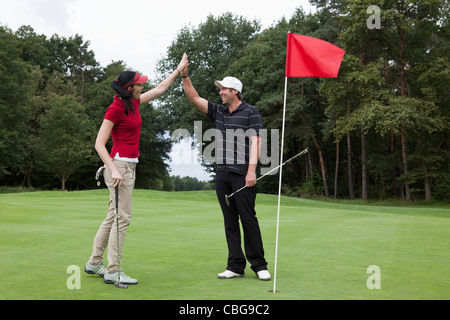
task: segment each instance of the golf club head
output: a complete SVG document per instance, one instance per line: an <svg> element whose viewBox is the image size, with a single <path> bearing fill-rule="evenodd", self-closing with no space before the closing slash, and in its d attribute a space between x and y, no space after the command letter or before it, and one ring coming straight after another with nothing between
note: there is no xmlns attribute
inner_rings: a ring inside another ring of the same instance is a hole
<svg viewBox="0 0 450 320"><path fill-rule="evenodd" d="M228 207L230 206L229 196L227 195L225 195L225 200Z"/></svg>
<svg viewBox="0 0 450 320"><path fill-rule="evenodd" d="M117 283L114 283L116 287L123 289L127 289L129 287L126 285L121 283L115 282Z"/></svg>

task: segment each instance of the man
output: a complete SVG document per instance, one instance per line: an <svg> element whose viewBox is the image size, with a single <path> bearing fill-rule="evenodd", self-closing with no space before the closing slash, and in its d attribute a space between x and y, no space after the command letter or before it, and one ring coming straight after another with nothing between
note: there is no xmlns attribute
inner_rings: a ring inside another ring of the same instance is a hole
<svg viewBox="0 0 450 320"><path fill-rule="evenodd" d="M264 257L264 252L261 234L255 210L256 188L256 168L259 156L259 149L260 143L259 132L262 128L262 119L257 109L242 100L242 83L234 77L228 77L214 83L219 87L223 105L219 105L208 101L198 95L192 84L188 75L188 65L182 72L184 90L190 102L199 110L210 117L215 121L217 131L221 137L216 137L217 145L216 153L217 161L216 184L216 192L224 217L225 230L228 247L228 262L226 270L217 276L222 279L227 279L244 276L244 271L247 259L251 265L251 269L257 274L260 280L270 280L270 274L267 270L267 263ZM245 257L241 247L241 239L239 223L239 218L241 219L244 236ZM245 184L247 187L229 199L229 207L226 202L225 197L244 186Z"/></svg>

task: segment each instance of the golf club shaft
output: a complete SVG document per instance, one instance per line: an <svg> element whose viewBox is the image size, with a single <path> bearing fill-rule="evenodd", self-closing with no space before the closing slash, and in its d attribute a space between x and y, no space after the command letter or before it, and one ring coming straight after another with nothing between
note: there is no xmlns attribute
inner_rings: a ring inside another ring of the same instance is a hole
<svg viewBox="0 0 450 320"><path fill-rule="evenodd" d="M120 283L120 249L119 230L119 215L118 211L119 209L118 205L119 201L119 188L117 185L115 188L115 194L116 214L116 220L117 240L117 254L118 260L117 258L118 268L118 279L117 283L121 284Z"/></svg>
<svg viewBox="0 0 450 320"><path fill-rule="evenodd" d="M271 173L281 167L287 163L304 154L308 152L309 150L309 148L306 148L306 149L294 156L284 162L278 166L268 172L262 176L257 179L257 181L267 175Z"/></svg>
<svg viewBox="0 0 450 320"><path fill-rule="evenodd" d="M259 177L256 181L257 181L269 174L276 170L287 163L304 154L308 152L310 148L306 148L306 149L294 156L284 162L271 170L262 176ZM226 197L231 197L235 194L241 191L247 187L246 185L234 192L230 195Z"/></svg>

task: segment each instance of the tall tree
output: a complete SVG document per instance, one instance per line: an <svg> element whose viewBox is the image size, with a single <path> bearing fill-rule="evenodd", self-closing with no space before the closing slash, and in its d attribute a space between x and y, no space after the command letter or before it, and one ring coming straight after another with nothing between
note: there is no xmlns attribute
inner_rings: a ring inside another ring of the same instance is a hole
<svg viewBox="0 0 450 320"><path fill-rule="evenodd" d="M412 78L414 69L421 64L421 60L426 59L428 49L438 26L441 8L445 1L437 0L405 0L401 1L388 1L389 9L387 8L386 20L387 20L385 33L388 37L390 44L390 58L393 62L390 74L392 88L395 96L391 101L392 109L398 109L397 114L404 115L397 118L399 122L402 148L403 169L406 197L407 201L412 201L412 196L409 177L408 150L407 131L414 132L420 130L419 125L428 126L429 132L434 131L436 123L431 118L427 118L430 113L423 114L421 106L426 105L433 110L427 109L432 115L435 108L419 97L420 92L413 92L411 84L415 81ZM421 121L415 121L419 117Z"/></svg>
<svg viewBox="0 0 450 320"><path fill-rule="evenodd" d="M31 111L29 100L33 88L32 83L32 66L21 58L22 52L20 42L11 30L0 25L0 132L0 179L4 180L8 176L15 176L23 173L27 162L27 158L28 154L27 149L30 144L28 137L29 132L29 128L27 124L28 120L31 115Z"/></svg>
<svg viewBox="0 0 450 320"><path fill-rule="evenodd" d="M38 155L40 159L40 163L45 170L53 174L61 180L61 190L66 190L66 182L70 176L78 169L87 163L92 154L92 126L85 113L84 107L77 102L73 97L67 96L57 96L50 100L50 107L41 122L40 134L38 144Z"/></svg>

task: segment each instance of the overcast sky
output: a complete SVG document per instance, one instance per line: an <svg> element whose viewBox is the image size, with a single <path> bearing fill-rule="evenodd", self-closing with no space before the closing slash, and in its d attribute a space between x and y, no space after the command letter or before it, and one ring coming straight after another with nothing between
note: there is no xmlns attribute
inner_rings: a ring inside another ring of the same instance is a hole
<svg viewBox="0 0 450 320"><path fill-rule="evenodd" d="M94 51L97 60L103 68L113 61L123 60L127 64L128 68L139 71L154 79L156 61L164 56L167 48L175 38L179 30L188 25L197 26L210 14L217 16L229 11L235 14L240 15L250 20L256 19L260 21L264 30L283 17L290 18L295 10L301 6L305 12L309 13L312 9L308 0L280 0L272 1L250 0L230 0L222 1L200 0L183 1L179 0L154 1L146 0L122 1L116 0L0 0L0 25L6 25L14 31L23 25L29 25L33 27L36 33L50 36L56 34L67 37L77 34L82 35L84 40L91 42L90 49ZM172 175L184 175L186 170L186 164L172 165ZM195 174L196 177L204 179L207 175ZM174 156L179 155L181 151L174 150ZM175 161L179 163L184 161Z"/></svg>

